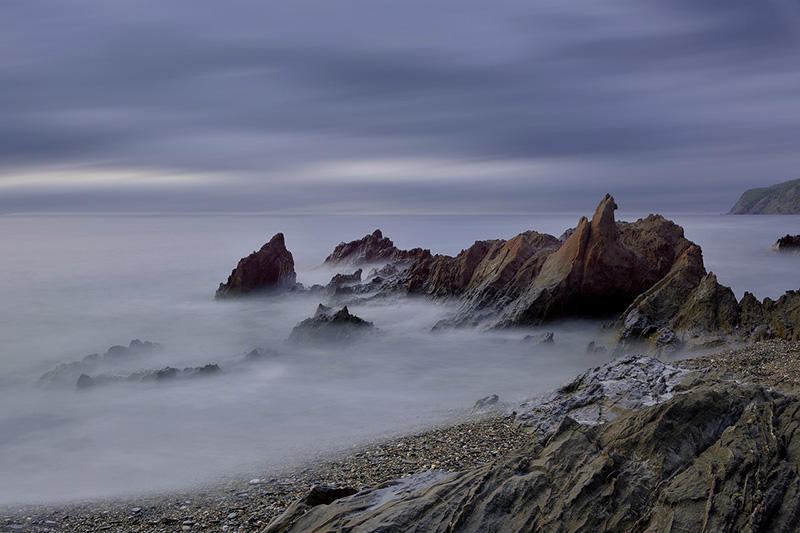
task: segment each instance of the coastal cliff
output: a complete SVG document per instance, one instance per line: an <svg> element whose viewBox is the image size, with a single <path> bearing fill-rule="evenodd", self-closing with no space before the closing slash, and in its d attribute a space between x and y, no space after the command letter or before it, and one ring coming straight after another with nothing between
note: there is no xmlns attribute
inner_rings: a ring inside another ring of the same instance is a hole
<svg viewBox="0 0 800 533"><path fill-rule="evenodd" d="M729 214L800 214L800 178L768 187L756 188L745 191L737 202L731 209Z"/></svg>

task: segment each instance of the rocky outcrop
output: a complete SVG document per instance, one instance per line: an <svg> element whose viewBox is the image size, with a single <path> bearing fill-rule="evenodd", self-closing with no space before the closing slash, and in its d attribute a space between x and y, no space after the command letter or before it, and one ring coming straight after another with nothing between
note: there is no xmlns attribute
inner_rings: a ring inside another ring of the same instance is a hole
<svg viewBox="0 0 800 533"><path fill-rule="evenodd" d="M455 300L459 303L457 314L437 326L490 325L501 327L536 325L553 319L606 316L621 312L640 295L670 273L692 245L684 236L680 227L662 217L653 215L632 223L617 223L614 219L615 201L607 194L597 208L591 221L583 217L575 229L565 233L562 239L532 231L524 232L509 240L478 241L455 256L433 255L426 251L400 253L379 231L358 241L340 244L325 263L335 263L347 260L356 262L379 257L390 261L395 273L349 288L347 292L355 294L373 293L381 296L394 293L418 294L433 298ZM691 259L698 259L703 276L702 258L697 247Z"/></svg>
<svg viewBox="0 0 800 533"><path fill-rule="evenodd" d="M599 424L612 419L627 411L638 409L665 401L674 395L676 388L689 372L651 357L638 355L621 358L585 372L552 392L529 399L512 408L517 422L529 428L532 434L542 439L554 431L567 417L583 424Z"/></svg>
<svg viewBox="0 0 800 533"><path fill-rule="evenodd" d="M618 353L639 349L649 349L655 352L673 352L681 348L710 348L723 345L777 338L794 341L800 338L800 292L790 290L776 301L766 298L762 303L748 291L739 302L730 288L720 284L713 273L706 274L693 286L695 280L702 271L695 260L680 263L674 272L636 300L625 312L617 322L619 333Z"/></svg>
<svg viewBox="0 0 800 533"><path fill-rule="evenodd" d="M40 385L74 384L80 375L111 367L119 363L127 362L132 359L149 356L160 352L164 349L161 344L149 341L141 341L135 338L127 346L117 345L111 346L103 355L95 353L85 356L82 360L60 364L51 370L43 374L39 379Z"/></svg>
<svg viewBox="0 0 800 533"><path fill-rule="evenodd" d="M752 384L721 381L710 374L692 374L650 358L635 357L618 361L588 372L551 394L518 408L523 422L531 425L534 437L528 446L498 461L437 480L432 473L413 490L390 490L406 481L391 482L318 506L287 512L266 529L271 532L329 531L448 531L473 532L560 531L795 531L800 511L800 398Z"/></svg>
<svg viewBox="0 0 800 533"><path fill-rule="evenodd" d="M632 224L616 225L613 214L617 206L610 194L606 196L596 210L591 221L582 217L577 227L558 250L547 257L539 272L522 295L504 309L498 323L503 326L532 325L557 318L610 316L623 310L669 272L677 259L692 243L684 238L682 228L660 217L652 216Z"/></svg>
<svg viewBox="0 0 800 533"><path fill-rule="evenodd" d="M456 313L435 325L434 329L463 326L505 327L532 326L563 318L613 318L618 332L618 353L644 348L668 354L684 347L709 347L735 340L750 340L777 337L792 339L799 328L792 292L778 301L753 302L752 296L738 303L730 289L718 283L716 276L705 270L701 248L684 237L683 228L656 214L631 222L615 222L614 212L618 208L612 196L606 194L591 219L582 218L574 229L568 230L560 239L530 230L511 239L478 241L455 256L433 255L426 250L400 251L378 231L360 240L339 245L325 263L375 261L378 257L388 264L359 283L347 275L336 275L329 289L344 302L400 294L412 294L458 302Z"/></svg>
<svg viewBox="0 0 800 533"><path fill-rule="evenodd" d="M311 510L280 531L315 531L319 530L507 532L526 531L794 531L800 511L800 479L798 475L800 440L796 434L800 400L757 388L722 385L702 388L620 417L602 426L584 426L567 417L543 444L535 444L505 459L454 476L388 502L375 498L375 491L367 491Z"/></svg>
<svg viewBox="0 0 800 533"><path fill-rule="evenodd" d="M672 321L673 329L695 338L704 338L711 336L727 337L734 334L739 322L739 306L732 289L719 284L716 277L713 273L708 273L691 293Z"/></svg>
<svg viewBox="0 0 800 533"><path fill-rule="evenodd" d="M800 253L800 235L788 235L788 234L780 239L773 245L774 249L780 252L793 253Z"/></svg>
<svg viewBox="0 0 800 533"><path fill-rule="evenodd" d="M474 325L494 316L517 298L531 283L539 273L547 257L559 248L560 242L553 236L529 230L509 240L478 241L454 257L436 255L426 262L417 262L409 269L407 286L410 292L441 298L460 298L460 307L456 316L449 321L453 325Z"/></svg>
<svg viewBox="0 0 800 533"><path fill-rule="evenodd" d="M352 292L347 290L356 285L362 281L362 269L359 268L351 274L335 274L325 288L326 293L330 295Z"/></svg>
<svg viewBox="0 0 800 533"><path fill-rule="evenodd" d="M313 317L303 320L293 329L288 340L293 343L319 344L324 345L350 343L376 331L373 323L364 320L354 315L350 314L346 306L336 312L331 308L320 304Z"/></svg>
<svg viewBox="0 0 800 533"><path fill-rule="evenodd" d="M160 369L139 371L126 375L102 374L94 376L90 376L86 374L81 374L77 380L76 387L79 391L94 387L116 383L133 383L162 382L180 379L186 379L209 376L221 372L220 366L214 363L198 367L189 367L182 369L171 367L165 367Z"/></svg>
<svg viewBox="0 0 800 533"><path fill-rule="evenodd" d="M653 344L665 333L664 328L670 327L674 318L706 274L700 248L692 244L679 257L666 276L636 298L616 323L620 331L620 339L623 347L629 349L635 348L641 341Z"/></svg>
<svg viewBox="0 0 800 533"><path fill-rule="evenodd" d="M384 236L380 230L376 229L373 233L366 236L361 239L348 242L343 242L336 246L333 252L325 259L324 264L328 265L347 264L356 265L374 263L385 263L410 262L425 254L430 255L429 251L418 248L410 250L399 250L390 239Z"/></svg>
<svg viewBox="0 0 800 533"><path fill-rule="evenodd" d="M800 178L768 187L751 189L743 193L740 198L728 214L800 214Z"/></svg>
<svg viewBox="0 0 800 533"><path fill-rule="evenodd" d="M296 277L293 256L286 248L283 233L278 233L266 244L259 250L240 260L225 283L221 283L216 292L216 298L222 298L235 297L254 293L293 289L296 285Z"/></svg>

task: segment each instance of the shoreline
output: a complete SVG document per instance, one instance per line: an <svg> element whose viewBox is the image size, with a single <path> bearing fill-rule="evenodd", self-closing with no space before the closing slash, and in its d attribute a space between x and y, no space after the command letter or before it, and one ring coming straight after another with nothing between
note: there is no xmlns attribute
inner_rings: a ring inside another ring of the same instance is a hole
<svg viewBox="0 0 800 533"><path fill-rule="evenodd" d="M129 532L194 531L260 531L294 501L305 496L313 485L334 485L358 490L426 471L455 472L488 463L528 444L534 439L527 428L504 415L502 405L493 411L455 420L424 431L356 446L294 465L268 479L248 480L242 479L164 493L90 501L81 503L21 505L0 508L0 531L121 531ZM727 381L755 382L790 393L800 391L800 343L784 341L765 341L743 347L725 350L688 359L670 360L670 365Z"/></svg>
<svg viewBox="0 0 800 533"><path fill-rule="evenodd" d="M305 495L313 485L335 485L360 489L431 470L452 473L490 462L527 443L531 437L525 428L517 425L498 410L464 416L429 429L402 436L379 440L326 454L269 474L269 478L248 480L241 477L226 481L159 493L125 496L70 503L13 505L0 507L0 531L126 531L139 532L162 531L258 531L279 515L295 500Z"/></svg>

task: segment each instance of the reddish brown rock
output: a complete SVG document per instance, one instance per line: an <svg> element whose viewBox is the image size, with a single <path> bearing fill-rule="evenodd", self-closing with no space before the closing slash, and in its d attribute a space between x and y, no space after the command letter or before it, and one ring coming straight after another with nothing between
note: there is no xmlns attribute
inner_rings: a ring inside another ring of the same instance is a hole
<svg viewBox="0 0 800 533"><path fill-rule="evenodd" d="M278 233L266 244L259 250L240 260L226 282L221 284L216 293L216 298L234 297L257 292L293 289L296 285L296 276L292 254L286 249L283 233Z"/></svg>
<svg viewBox="0 0 800 533"><path fill-rule="evenodd" d="M323 262L328 265L343 264L357 265L361 264L376 263L408 262L413 261L421 256L430 255L429 251L418 248L410 250L399 250L390 239L384 236L380 230L376 229L373 233L366 236L361 239L339 244L329 256Z"/></svg>
<svg viewBox="0 0 800 533"><path fill-rule="evenodd" d="M554 318L608 316L623 310L670 271L675 261L691 244L684 236L679 227L660 217L652 216L633 223L617 225L613 217L617 206L611 195L606 195L596 210L591 221L582 217L575 230L557 251L547 257L538 274L524 293L503 312L499 325L508 326L537 324Z"/></svg>

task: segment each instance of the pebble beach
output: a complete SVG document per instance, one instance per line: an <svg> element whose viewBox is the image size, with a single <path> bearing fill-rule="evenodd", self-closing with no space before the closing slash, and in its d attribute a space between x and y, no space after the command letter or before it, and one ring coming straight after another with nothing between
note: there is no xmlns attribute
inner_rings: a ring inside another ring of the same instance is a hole
<svg viewBox="0 0 800 533"><path fill-rule="evenodd" d="M289 468L282 472L256 474L252 477L185 491L65 505L18 507L0 510L0 531L44 532L48 531L81 532L101 531L118 532L164 532L187 531L220 532L253 532L261 530L288 507L291 502L306 495L313 486L324 485L360 489L428 471L455 472L490 462L530 442L533 437L499 406L495 411L466 415L454 423L407 436L371 443ZM787 392L797 391L800 384L800 342L765 341L744 347L674 362L678 366L698 372L712 372L717 378L760 383Z"/></svg>

